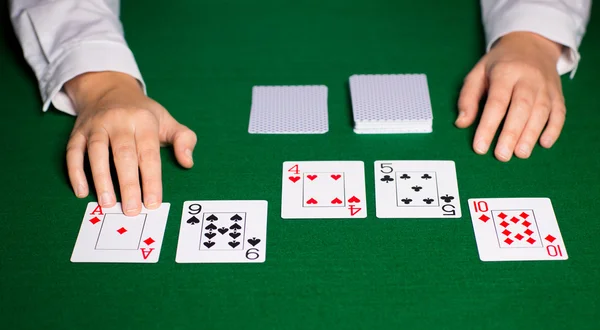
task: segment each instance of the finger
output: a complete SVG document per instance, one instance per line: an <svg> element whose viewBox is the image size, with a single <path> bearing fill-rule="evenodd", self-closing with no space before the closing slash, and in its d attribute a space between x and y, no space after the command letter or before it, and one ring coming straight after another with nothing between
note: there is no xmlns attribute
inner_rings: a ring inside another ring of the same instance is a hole
<svg viewBox="0 0 600 330"><path fill-rule="evenodd" d="M89 193L89 188L84 170L84 158L87 142L85 136L81 134L75 134L70 139L67 145L66 158L68 173L71 185L77 197L80 198L86 197Z"/></svg>
<svg viewBox="0 0 600 330"><path fill-rule="evenodd" d="M485 154L488 150L492 140L507 110L514 84L509 80L499 78L490 80L490 87L488 93L488 98L485 105L481 119L475 134L473 145L474 151L480 154Z"/></svg>
<svg viewBox="0 0 600 330"><path fill-rule="evenodd" d="M540 139L540 144L545 148L550 148L555 143L559 136L564 125L566 117L566 110L563 99L558 99L553 102L551 113L550 112L548 123Z"/></svg>
<svg viewBox="0 0 600 330"><path fill-rule="evenodd" d="M110 172L109 155L109 139L107 133L103 130L92 133L88 140L88 152L91 170L99 202L102 207L111 207L115 205L116 200Z"/></svg>
<svg viewBox="0 0 600 330"><path fill-rule="evenodd" d="M139 179L138 158L135 139L133 133L127 132L121 132L111 135L111 143L114 161L118 176L121 194L121 198L123 203L122 208L125 215L131 216L139 214L141 210L141 195Z"/></svg>
<svg viewBox="0 0 600 330"><path fill-rule="evenodd" d="M136 142L139 167L141 175L142 183L143 201L145 206L150 209L154 209L158 207L162 201L162 183L161 172L160 149L160 144L157 132L150 130L140 132L136 132Z"/></svg>
<svg viewBox="0 0 600 330"><path fill-rule="evenodd" d="M519 140L515 149L515 155L520 158L528 158L536 144L544 127L547 123L550 111L550 105L548 99L543 100L537 99L531 115Z"/></svg>
<svg viewBox="0 0 600 330"><path fill-rule="evenodd" d="M459 96L458 105L459 112L458 117L455 122L455 125L460 128L465 128L471 125L475 120L479 107L479 103L487 86L487 82L485 72L485 65L483 60L478 63L466 77Z"/></svg>
<svg viewBox="0 0 600 330"><path fill-rule="evenodd" d="M512 156L516 145L530 117L534 103L536 100L537 90L529 83L520 81L516 84L513 91L510 107L501 133L499 137L495 152L496 158L502 161L508 161Z"/></svg>
<svg viewBox="0 0 600 330"><path fill-rule="evenodd" d="M166 127L166 143L173 145L175 155L180 165L186 168L191 168L193 165L193 151L197 141L196 134L184 125L179 124L173 117L166 119L165 123Z"/></svg>

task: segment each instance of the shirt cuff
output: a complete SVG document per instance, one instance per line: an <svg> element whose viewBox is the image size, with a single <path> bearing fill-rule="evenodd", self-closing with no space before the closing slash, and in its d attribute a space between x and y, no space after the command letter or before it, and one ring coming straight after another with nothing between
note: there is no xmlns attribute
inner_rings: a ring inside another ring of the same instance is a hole
<svg viewBox="0 0 600 330"><path fill-rule="evenodd" d="M510 9L498 14L498 16L490 17L487 21L492 24L486 25L486 39L488 40L487 49L488 52L497 40L508 33L519 31L523 31L535 33L566 47L563 51L557 63L557 70L560 75L567 73L571 70L571 78L573 77L580 59L580 55L577 49L577 44L575 32L576 28L575 23L569 15L555 8L538 4L517 4L510 7Z"/></svg>
<svg viewBox="0 0 600 330"><path fill-rule="evenodd" d="M43 105L43 111L47 111L52 102L55 108L71 115L76 115L74 107L70 99L64 91L63 87L66 82L79 75L85 73L90 72L113 71L128 74L137 79L146 94L146 88L132 52L126 45L118 43L102 41L103 42L87 42L79 44L65 54L63 58L51 64L47 72L40 82L40 90L42 95Z"/></svg>

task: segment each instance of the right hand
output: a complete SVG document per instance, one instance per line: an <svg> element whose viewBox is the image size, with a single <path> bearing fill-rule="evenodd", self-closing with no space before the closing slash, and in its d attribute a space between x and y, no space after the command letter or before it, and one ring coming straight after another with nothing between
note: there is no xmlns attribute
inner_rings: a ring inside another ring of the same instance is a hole
<svg viewBox="0 0 600 330"><path fill-rule="evenodd" d="M89 188L84 169L84 155L87 150L99 204L103 207L112 207L117 202L110 171L109 157L109 146L112 152L120 187L123 212L130 217L141 212L143 190L143 203L147 209L156 209L162 204L162 183L160 154L159 150L161 145L173 145L177 161L185 168L191 168L193 164L192 153L197 140L195 133L185 126L180 124L159 104L145 95L137 80L128 75L115 72L98 72L79 75L65 84L65 89L73 103L78 114L67 148L66 158L70 181L77 197L82 198L89 194Z"/></svg>

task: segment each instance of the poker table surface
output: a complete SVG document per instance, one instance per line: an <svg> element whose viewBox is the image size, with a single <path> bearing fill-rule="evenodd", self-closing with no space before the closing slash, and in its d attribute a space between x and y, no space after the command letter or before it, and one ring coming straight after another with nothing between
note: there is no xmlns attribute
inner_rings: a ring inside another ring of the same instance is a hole
<svg viewBox="0 0 600 330"><path fill-rule="evenodd" d="M70 257L87 203L96 200L94 194L82 200L75 198L66 175L64 153L74 118L53 109L43 114L35 77L21 56L21 50L8 21L6 5L2 5L0 52L0 96L2 111L2 152L0 224L0 329L383 329L451 328L462 329L600 329L600 227L597 214L599 190L600 92L600 22L596 8L581 47L582 60L574 80L562 76L568 114L563 134L553 149L536 148L530 159L500 163L491 154L480 156L471 151L474 129L455 129L456 101L463 78L485 50L478 1L311 0L291 2L268 0L246 1L123 1L121 14L127 38L147 83L149 94L198 134L194 168L188 171L177 165L170 149L162 148L165 201L171 204L160 260L155 264L110 264L70 263ZM176 264L175 254L184 200L268 200L267 262L259 264ZM477 197L550 197L570 257L567 261L480 262L466 199ZM365 162L368 214L365 219L284 220L280 217L282 162L297 160L360 160ZM376 219L373 166L374 160L453 160L456 164L463 216L459 219ZM353 132L348 77L361 73L427 73L434 117L432 134L358 135ZM247 133L252 85L328 85L329 94L329 133L319 135L251 135Z"/></svg>

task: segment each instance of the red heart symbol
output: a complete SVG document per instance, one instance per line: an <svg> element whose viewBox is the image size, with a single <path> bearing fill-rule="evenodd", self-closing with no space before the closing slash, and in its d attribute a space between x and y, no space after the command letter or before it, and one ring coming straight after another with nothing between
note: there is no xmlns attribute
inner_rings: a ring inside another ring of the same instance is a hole
<svg viewBox="0 0 600 330"><path fill-rule="evenodd" d="M356 196L352 196L348 201L350 203L358 203L360 202L360 198L359 200Z"/></svg>
<svg viewBox="0 0 600 330"><path fill-rule="evenodd" d="M294 183L295 183L301 178L297 176L292 176L288 178L290 179L288 180L290 180Z"/></svg>
<svg viewBox="0 0 600 330"><path fill-rule="evenodd" d="M311 181L317 178L317 175L307 175L307 178L311 180Z"/></svg>
<svg viewBox="0 0 600 330"><path fill-rule="evenodd" d="M337 179L341 178L341 175L337 174L334 174L330 176L335 180L339 180Z"/></svg>
<svg viewBox="0 0 600 330"><path fill-rule="evenodd" d="M342 201L338 198L336 198L332 200L331 203L334 204L342 204Z"/></svg>
<svg viewBox="0 0 600 330"><path fill-rule="evenodd" d="M317 204L317 201L313 198L311 198L305 203L310 204Z"/></svg>

